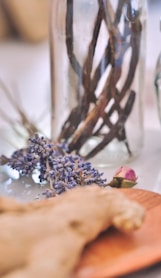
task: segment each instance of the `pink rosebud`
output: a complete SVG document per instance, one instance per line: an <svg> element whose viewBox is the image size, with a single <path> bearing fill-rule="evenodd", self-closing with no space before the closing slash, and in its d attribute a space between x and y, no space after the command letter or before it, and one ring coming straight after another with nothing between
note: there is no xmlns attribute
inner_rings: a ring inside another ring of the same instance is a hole
<svg viewBox="0 0 161 278"><path fill-rule="evenodd" d="M114 176L114 177L118 177L131 181L135 182L137 181L137 177L134 170L132 168L125 166L121 166L116 172Z"/></svg>
<svg viewBox="0 0 161 278"><path fill-rule="evenodd" d="M137 182L137 177L134 170L132 168L125 166L121 166L115 173L113 177L113 179L108 185L112 187L123 188L129 188L134 186Z"/></svg>

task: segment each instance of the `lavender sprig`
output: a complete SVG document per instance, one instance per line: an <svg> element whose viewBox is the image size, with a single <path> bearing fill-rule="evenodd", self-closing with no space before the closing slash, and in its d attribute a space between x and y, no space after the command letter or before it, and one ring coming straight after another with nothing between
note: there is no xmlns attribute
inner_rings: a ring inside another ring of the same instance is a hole
<svg viewBox="0 0 161 278"><path fill-rule="evenodd" d="M12 168L17 170L21 176L25 175L32 175L35 170L38 170L39 174L39 182L42 183L46 182L50 185L48 189L43 192L43 193L47 198L55 196L73 188L77 186L83 186L90 185L94 183L100 186L105 186L106 180L102 178L103 173L99 173L96 169L92 167L91 163L85 161L78 155L73 154L69 153L67 147L65 143L59 144L54 144L52 141L36 134L31 138L29 138L27 147L23 149L19 149L12 154L10 158L6 158L7 164Z"/></svg>

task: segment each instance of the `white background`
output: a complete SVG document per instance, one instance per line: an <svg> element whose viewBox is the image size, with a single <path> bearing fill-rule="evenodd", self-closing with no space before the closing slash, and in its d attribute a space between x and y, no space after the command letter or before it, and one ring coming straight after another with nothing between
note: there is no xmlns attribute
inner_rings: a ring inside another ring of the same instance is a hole
<svg viewBox="0 0 161 278"><path fill-rule="evenodd" d="M130 164L135 169L138 176L138 183L137 187L153 190L161 192L161 126L159 122L156 106L155 92L153 83L154 79L154 71L157 58L161 50L161 33L159 29L159 19L161 15L161 4L160 0L149 0L148 2L147 41L146 81L145 100L144 127L145 125L145 143L141 156ZM48 41L37 44L30 44L14 40L2 41L0 44L0 77L7 85L12 87L13 82L17 83L21 95L23 95L25 101L29 101L30 113L39 113L42 107L50 107L49 95L50 93L50 75L49 48ZM104 169L105 175L109 180L116 169L111 168L107 169ZM3 95L1 90L0 92L0 103L2 106L3 100ZM36 96L36 106L34 101L32 101Z"/></svg>

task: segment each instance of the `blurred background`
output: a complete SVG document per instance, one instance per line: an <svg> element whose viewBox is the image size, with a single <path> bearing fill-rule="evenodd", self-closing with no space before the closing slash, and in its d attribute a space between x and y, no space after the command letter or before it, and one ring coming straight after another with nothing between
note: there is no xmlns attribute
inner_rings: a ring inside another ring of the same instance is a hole
<svg viewBox="0 0 161 278"><path fill-rule="evenodd" d="M14 142L12 142L13 148L14 149L24 145L24 142L30 135L35 128L42 130L45 136L50 136L50 108L51 104L50 99L50 74L49 51L49 40L48 29L49 15L48 0L1 0L0 3L0 98L0 152L5 149L10 150L11 142L8 142L10 137L15 138Z"/></svg>
<svg viewBox="0 0 161 278"><path fill-rule="evenodd" d="M48 0L42 0L36 1L34 0L0 0L0 80L15 96L20 99L20 105L27 107L30 120L40 122L41 120L43 130L48 135L50 131L47 127L49 122L50 102L50 68L49 45L49 36L48 27L49 13ZM159 20L161 16L161 0L148 0L147 35L147 49L145 50L147 54L146 69L145 109L145 126L160 128L157 112L154 88L154 71L157 58L161 50L161 34L159 26ZM7 107L11 114L14 115L14 110L13 105L7 106L8 100L6 97L6 88L4 91L4 86L0 85L0 90L1 102L0 106ZM0 110L0 118L4 112Z"/></svg>
<svg viewBox="0 0 161 278"><path fill-rule="evenodd" d="M51 112L50 89L50 66L48 21L49 22L49 4L48 0L0 0L0 154L4 154L5 150L9 150L9 144L5 138L14 138L13 131L5 136L11 126L17 121L18 126L14 126L18 135L25 133L23 128L28 131L27 137L30 131L30 128L34 129L35 124L48 136L50 133L50 118ZM148 10L147 22L146 55L146 74L144 111L145 139L145 143L142 154L139 159L129 165L134 168L139 178L138 187L161 192L161 128L157 111L156 99L154 85L154 81L155 67L158 55L161 51L161 34L159 21L161 16L161 0L147 0ZM110 178L113 175L114 169L108 169L105 175ZM20 136L18 136L13 147L19 147L19 140ZM3 126L3 118L7 119L8 127ZM26 126L26 120L31 124ZM23 112L27 118L25 119Z"/></svg>

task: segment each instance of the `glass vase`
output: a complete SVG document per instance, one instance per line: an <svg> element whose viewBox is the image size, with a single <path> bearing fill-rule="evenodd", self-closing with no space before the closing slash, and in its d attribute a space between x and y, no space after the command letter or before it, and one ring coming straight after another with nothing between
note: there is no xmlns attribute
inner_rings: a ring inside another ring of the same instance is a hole
<svg viewBox="0 0 161 278"><path fill-rule="evenodd" d="M160 124L161 122L161 52L160 52L158 57L157 60L155 68L154 77L154 83L156 99L157 110L159 118ZM159 23L160 27L160 32L161 30L161 17Z"/></svg>
<svg viewBox="0 0 161 278"><path fill-rule="evenodd" d="M90 160L95 166L113 166L125 163L139 155L143 145L143 109L144 87L145 54L146 14L146 1L121 1L86 0L51 0L50 29L50 46L51 68L52 96L52 137L54 141L62 141L66 143L70 152L75 152L80 155L86 160Z"/></svg>

